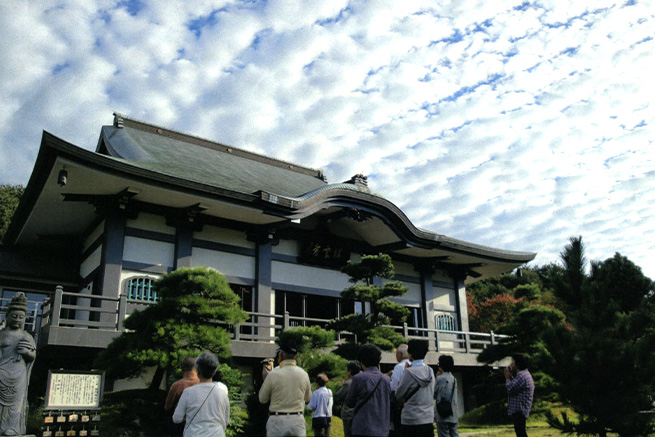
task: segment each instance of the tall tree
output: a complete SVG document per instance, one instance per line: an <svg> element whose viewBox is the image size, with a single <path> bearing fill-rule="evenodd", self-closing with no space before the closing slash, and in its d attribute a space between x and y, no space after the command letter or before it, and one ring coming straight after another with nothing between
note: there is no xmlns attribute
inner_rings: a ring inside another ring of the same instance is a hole
<svg viewBox="0 0 655 437"><path fill-rule="evenodd" d="M390 297L404 296L408 289L399 281L389 281L382 283L381 279L392 279L394 275L393 263L390 256L386 254L363 255L359 262L349 261L341 270L350 277L349 281L354 284L342 291L341 296L346 299L367 303L370 305L370 311L367 315L359 314L351 314L331 322L329 328L338 331L350 331L357 335L359 343L373 342L385 350L390 350L402 341L402 337L389 328L385 328L383 325L404 323L409 315L409 310L403 306L388 299Z"/></svg>
<svg viewBox="0 0 655 437"><path fill-rule="evenodd" d="M111 343L99 356L96 362L96 366L107 371L108 376L114 378L125 378L139 376L146 368L155 366L157 370L151 382L150 388L159 387L165 372L174 370L185 356L194 356L204 350L214 352L221 360L230 357L230 336L223 327L228 324L238 324L248 319L247 313L240 308L239 298L231 289L225 277L217 271L206 267L180 268L164 276L153 284L161 300L142 311L135 311L125 321L125 331Z"/></svg>
<svg viewBox="0 0 655 437"><path fill-rule="evenodd" d="M8 185L0 185L0 242L2 241L16 209L24 192L24 187L21 185Z"/></svg>
<svg viewBox="0 0 655 437"><path fill-rule="evenodd" d="M652 304L653 282L642 274L641 269L620 254L601 262L593 262L588 270L581 237L572 238L561 254L563 272L555 281L555 293L565 304L565 312L570 329L544 339L544 348L553 360L548 371L557 383L561 399L571 405L580 418L577 422L551 417L551 423L569 432L605 436L609 431L623 435L646 435L652 428L650 418L638 412L651 407L650 390L654 379L653 366L646 364L645 356L652 358L652 354L644 354L644 344L652 344L653 338L647 335L649 327L655 326L655 314L641 311L640 306ZM636 326L646 330L641 332Z"/></svg>
<svg viewBox="0 0 655 437"><path fill-rule="evenodd" d="M589 296L582 296L589 291L586 284L588 279L585 272L586 266L586 259L581 236L570 238L570 242L560 254L563 268L559 277L555 279L555 293L569 308L573 313L578 309L585 299L589 300Z"/></svg>

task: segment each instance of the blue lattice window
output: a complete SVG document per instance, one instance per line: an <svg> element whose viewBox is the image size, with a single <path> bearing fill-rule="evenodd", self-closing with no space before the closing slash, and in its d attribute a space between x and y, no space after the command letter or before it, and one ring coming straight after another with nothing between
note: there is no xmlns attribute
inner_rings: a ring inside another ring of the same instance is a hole
<svg viewBox="0 0 655 437"><path fill-rule="evenodd" d="M128 280L126 284L126 291L128 300L133 300L145 302L155 302L159 300L159 297L157 293L153 288L154 279L149 277L133 277Z"/></svg>
<svg viewBox="0 0 655 437"><path fill-rule="evenodd" d="M438 330L449 331L455 331L456 329L455 321L454 317L448 314L437 314L436 317L436 326Z"/></svg>

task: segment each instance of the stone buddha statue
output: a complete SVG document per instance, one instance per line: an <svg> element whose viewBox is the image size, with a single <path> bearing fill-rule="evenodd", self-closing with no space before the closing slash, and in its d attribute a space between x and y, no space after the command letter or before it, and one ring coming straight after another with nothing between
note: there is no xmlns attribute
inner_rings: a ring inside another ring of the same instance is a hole
<svg viewBox="0 0 655 437"><path fill-rule="evenodd" d="M24 294L19 292L11 300L6 309L5 328L0 331L0 436L22 436L26 433L27 399L28 384L32 365L36 355L36 346L33 337L23 329L27 311L27 300Z"/></svg>

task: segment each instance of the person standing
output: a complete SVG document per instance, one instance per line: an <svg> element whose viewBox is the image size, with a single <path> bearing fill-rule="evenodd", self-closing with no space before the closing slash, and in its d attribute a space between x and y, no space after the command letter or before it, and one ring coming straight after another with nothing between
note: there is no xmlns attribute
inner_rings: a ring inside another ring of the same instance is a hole
<svg viewBox="0 0 655 437"><path fill-rule="evenodd" d="M186 357L181 364L182 378L171 385L164 406L165 411L171 414L171 420L170 435L173 437L183 437L184 423L177 424L172 422L172 414L175 410L182 394L184 390L199 383L197 372L195 365L195 357Z"/></svg>
<svg viewBox="0 0 655 437"><path fill-rule="evenodd" d="M264 404L270 401L269 416L266 426L267 437L288 436L306 436L306 427L303 415L305 403L310 401L312 392L309 378L306 372L296 365L297 347L294 341L290 340L282 343L277 351L278 368L268 374L259 391L259 401Z"/></svg>
<svg viewBox="0 0 655 437"><path fill-rule="evenodd" d="M391 379L390 385L391 389L391 398L390 437L397 437L401 436L401 415L402 407L397 403L395 394L403 374L404 369L409 366L408 345L406 344L401 344L396 349L395 356L397 363L390 375Z"/></svg>
<svg viewBox="0 0 655 437"><path fill-rule="evenodd" d="M184 437L224 437L230 416L230 407L227 387L222 383L213 381L212 379L219 365L217 357L212 352L202 352L195 360L199 383L188 388L183 391L173 415L173 423L180 423L185 420Z"/></svg>
<svg viewBox="0 0 655 437"><path fill-rule="evenodd" d="M400 382L404 369L409 365L408 344L402 344L397 347L395 352L395 356L397 363L394 367L391 377L390 387L392 392L396 391Z"/></svg>
<svg viewBox="0 0 655 437"><path fill-rule="evenodd" d="M413 339L408 342L408 352L410 364L404 371L396 392L397 401L403 405L401 416L401 428L403 437L430 437L434 436L433 425L434 415L433 398L435 379L433 370L423 362L428 350L428 342L424 340Z"/></svg>
<svg viewBox="0 0 655 437"><path fill-rule="evenodd" d="M529 363L528 358L522 354L516 354L512 356L512 363L505 369L506 387L508 395L508 415L512 418L514 425L515 433L517 437L527 437L526 422L529 416L533 401L534 393L534 381L528 369Z"/></svg>
<svg viewBox="0 0 655 437"><path fill-rule="evenodd" d="M26 419L28 407L27 401L28 387L32 365L36 357L36 346L33 337L27 332L23 330L27 312L27 299L24 293L18 291L6 308L6 327L0 331L0 435L4 436L15 435L24 435L26 431Z"/></svg>
<svg viewBox="0 0 655 437"><path fill-rule="evenodd" d="M348 362L346 368L346 373L347 379L343 381L340 389L335 395L337 402L342 403L341 416L344 432L344 437L351 437L351 421L353 416L354 408L351 408L345 405L345 399L351 386L353 377L361 372L361 364L357 361L353 360Z"/></svg>
<svg viewBox="0 0 655 437"><path fill-rule="evenodd" d="M363 436L380 437L386 437L389 433L390 389L390 381L387 375L380 372L379 365L381 358L381 350L373 344L365 344L359 349L358 358L364 371L353 377L351 387L346 397L345 405L354 409L351 425L351 437Z"/></svg>
<svg viewBox="0 0 655 437"><path fill-rule="evenodd" d="M333 393L326 385L328 381L327 375L323 374L319 374L315 381L318 387L313 393L310 401L308 405L308 409L313 410L312 421L312 428L316 437L329 437L330 433L333 402Z"/></svg>
<svg viewBox="0 0 655 437"><path fill-rule="evenodd" d="M434 397L437 405L443 400L450 403L452 414L445 416L441 416L438 411L435 411L435 420L437 424L437 429L438 437L458 437L458 428L456 379L452 373L454 366L454 360L452 356L446 355L440 355L438 362L440 373L436 378L436 382L434 392Z"/></svg>

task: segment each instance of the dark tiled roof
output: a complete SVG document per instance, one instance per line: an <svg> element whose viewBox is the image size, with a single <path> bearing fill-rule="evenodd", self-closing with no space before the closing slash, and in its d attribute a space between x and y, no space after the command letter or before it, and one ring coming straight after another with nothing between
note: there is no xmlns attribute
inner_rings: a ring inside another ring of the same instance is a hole
<svg viewBox="0 0 655 437"><path fill-rule="evenodd" d="M209 185L249 194L254 193L264 188L269 192L284 196L296 197L326 186L326 182L320 170L310 169L206 140L133 120L116 114L114 126L103 126L98 151L113 157L122 159L142 168Z"/></svg>

